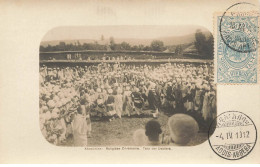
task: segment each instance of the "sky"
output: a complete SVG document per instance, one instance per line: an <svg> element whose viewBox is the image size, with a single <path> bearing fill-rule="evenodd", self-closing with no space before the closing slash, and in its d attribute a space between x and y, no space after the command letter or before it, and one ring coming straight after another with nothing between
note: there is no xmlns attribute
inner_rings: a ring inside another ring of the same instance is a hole
<svg viewBox="0 0 260 167"><path fill-rule="evenodd" d="M59 27L52 29L46 33L47 34L43 37L42 41L65 40L85 39L89 39L100 40L102 35L103 35L105 39L107 39L112 36L112 37L117 38L125 38L148 39L152 39L161 37L180 36L186 35L194 33L197 29L201 29L202 31L206 30L204 27L192 25L178 26L152 26L146 25L144 26L91 26L83 27L85 26L73 27Z"/></svg>

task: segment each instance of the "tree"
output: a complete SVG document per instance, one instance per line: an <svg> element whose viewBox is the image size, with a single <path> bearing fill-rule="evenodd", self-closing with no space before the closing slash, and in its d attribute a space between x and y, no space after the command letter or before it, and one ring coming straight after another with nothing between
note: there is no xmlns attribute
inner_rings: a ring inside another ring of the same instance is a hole
<svg viewBox="0 0 260 167"><path fill-rule="evenodd" d="M89 44L85 43L84 42L82 46L83 50L89 50Z"/></svg>
<svg viewBox="0 0 260 167"><path fill-rule="evenodd" d="M178 54L179 55L183 53L183 50L182 45L177 45L175 50L175 54Z"/></svg>
<svg viewBox="0 0 260 167"><path fill-rule="evenodd" d="M109 42L110 40L110 46L111 50L115 50L115 45L116 45L113 37L110 37Z"/></svg>
<svg viewBox="0 0 260 167"><path fill-rule="evenodd" d="M149 46L145 46L143 49L143 51L151 51L151 47Z"/></svg>
<svg viewBox="0 0 260 167"><path fill-rule="evenodd" d="M152 41L150 46L151 46L152 51L163 51L164 49L164 43L162 41L158 40L153 40L155 41Z"/></svg>
<svg viewBox="0 0 260 167"><path fill-rule="evenodd" d="M122 50L126 50L122 48L121 44L114 44L113 50L117 51Z"/></svg>
<svg viewBox="0 0 260 167"><path fill-rule="evenodd" d="M140 48L136 45L135 45L131 47L131 50L136 51L140 51Z"/></svg>
<svg viewBox="0 0 260 167"><path fill-rule="evenodd" d="M139 45L138 46L138 50L143 51L144 47L145 46L141 44Z"/></svg>
<svg viewBox="0 0 260 167"><path fill-rule="evenodd" d="M124 50L130 50L131 48L130 44L126 42L122 42L121 45L121 49Z"/></svg>
<svg viewBox="0 0 260 167"><path fill-rule="evenodd" d="M52 46L48 44L47 48L46 46L46 51L53 51L53 47Z"/></svg>
<svg viewBox="0 0 260 167"><path fill-rule="evenodd" d="M206 57L204 58L213 59L214 57L214 39L212 34L211 33L207 40L207 42L205 48Z"/></svg>
<svg viewBox="0 0 260 167"><path fill-rule="evenodd" d="M40 52L42 52L46 51L44 46L40 45L40 50L39 48Z"/></svg>
<svg viewBox="0 0 260 167"><path fill-rule="evenodd" d="M212 34L209 35L208 40L205 34L200 30L197 30L195 34L195 46L197 49L199 54L204 58L209 59L213 59L213 42L214 42Z"/></svg>
<svg viewBox="0 0 260 167"><path fill-rule="evenodd" d="M64 42L59 42L59 43L56 47L57 50L60 51L65 51L66 49L66 43Z"/></svg>

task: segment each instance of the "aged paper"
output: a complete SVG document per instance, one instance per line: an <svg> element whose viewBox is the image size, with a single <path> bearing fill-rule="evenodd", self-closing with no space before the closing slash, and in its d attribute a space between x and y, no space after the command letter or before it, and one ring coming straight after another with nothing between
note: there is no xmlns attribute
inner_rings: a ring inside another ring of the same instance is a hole
<svg viewBox="0 0 260 167"><path fill-rule="evenodd" d="M260 102L258 42L259 38L259 2L255 1L244 2L235 0L225 1L188 0L158 1L80 1L74 2L66 0L62 1L1 1L0 14L1 23L0 30L1 34L0 43L1 54L0 69L0 163L224 163L228 164L259 163L259 115Z"/></svg>

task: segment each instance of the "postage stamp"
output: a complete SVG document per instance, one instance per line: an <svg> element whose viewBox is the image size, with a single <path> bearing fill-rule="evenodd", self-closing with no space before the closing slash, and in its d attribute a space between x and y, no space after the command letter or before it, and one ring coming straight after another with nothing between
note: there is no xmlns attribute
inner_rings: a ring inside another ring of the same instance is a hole
<svg viewBox="0 0 260 167"><path fill-rule="evenodd" d="M258 49L259 18L258 14L254 13L247 12L243 13L230 12L226 12L223 14L218 13L215 17L216 21L215 30L215 55L216 59L215 63L217 64L216 69L216 79L217 83L233 83L237 84L246 83L257 83Z"/></svg>
<svg viewBox="0 0 260 167"><path fill-rule="evenodd" d="M228 111L219 115L212 123L210 127L208 135L209 139L209 143L213 151L219 156L225 159L230 160L237 160L243 158L249 154L253 149L255 145L257 138L257 130L255 125L251 118L241 112L235 111Z"/></svg>

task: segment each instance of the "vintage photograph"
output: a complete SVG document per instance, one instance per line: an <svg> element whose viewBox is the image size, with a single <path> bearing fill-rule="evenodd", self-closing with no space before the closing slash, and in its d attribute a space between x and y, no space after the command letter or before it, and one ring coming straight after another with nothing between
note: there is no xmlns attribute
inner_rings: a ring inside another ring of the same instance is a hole
<svg viewBox="0 0 260 167"><path fill-rule="evenodd" d="M217 115L216 101L217 97L214 81L214 58L213 53L214 43L213 35L206 29L200 26L193 25L179 26L98 26L76 27L60 27L50 30L43 38L39 47L39 109L40 129L44 138L50 143L59 146L79 147L132 146L192 146L200 144L208 140L209 127Z"/></svg>

